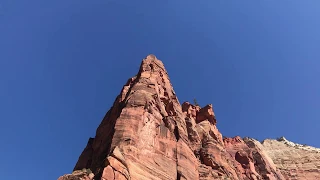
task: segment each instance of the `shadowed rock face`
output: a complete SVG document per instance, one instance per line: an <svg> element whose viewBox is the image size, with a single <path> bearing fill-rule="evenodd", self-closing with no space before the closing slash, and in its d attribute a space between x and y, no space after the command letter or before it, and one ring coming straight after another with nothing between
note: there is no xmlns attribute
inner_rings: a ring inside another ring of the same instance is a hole
<svg viewBox="0 0 320 180"><path fill-rule="evenodd" d="M80 156L74 170L89 169L95 174L94 179L111 180L181 180L186 179L190 180L203 179L239 179L244 180L251 179L255 180L274 179L285 179L264 151L262 145L257 141L249 138L243 139L239 137L229 138L223 138L217 127L217 121L211 104L202 108L186 102L180 105L169 79L168 74L162 62L153 55L149 55L142 62L138 74L134 77L129 79L116 99L112 107L108 112L97 129L95 137L89 139L87 146ZM61 176L59 180L67 180L71 178L90 178L86 175L78 177L72 175Z"/></svg>

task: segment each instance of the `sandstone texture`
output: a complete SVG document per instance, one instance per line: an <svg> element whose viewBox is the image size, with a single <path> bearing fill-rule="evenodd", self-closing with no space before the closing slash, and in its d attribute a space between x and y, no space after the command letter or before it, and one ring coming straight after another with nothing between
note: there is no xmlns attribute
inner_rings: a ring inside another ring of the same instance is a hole
<svg viewBox="0 0 320 180"><path fill-rule="evenodd" d="M58 180L93 180L94 176L94 175L91 171L90 169L85 169L81 170L77 170L75 171L71 174L69 174L59 177Z"/></svg>
<svg viewBox="0 0 320 180"><path fill-rule="evenodd" d="M291 142L282 137L277 140L273 140L269 139L263 141L262 144L264 150L273 161L275 165L279 168L283 175L287 179L294 180L303 179L312 180L316 180L320 179L320 149L312 147L306 145L302 145Z"/></svg>
<svg viewBox="0 0 320 180"><path fill-rule="evenodd" d="M277 180L299 178L293 175L303 171L303 178L319 179L319 166L314 165L314 161L319 162L319 155L315 153L305 154L310 150L297 149L282 142L267 140L262 144L254 139L237 137L231 138L223 138L217 127L217 122L212 104L202 107L186 102L180 104L163 63L153 55L148 55L142 62L138 74L127 81L108 112L97 129L95 137L89 139L87 144L75 166L73 174L61 176L58 180L69 180L73 179L90 180L195 180L219 179L224 180ZM300 163L290 164L291 156L299 155L295 161ZM312 162L307 166L302 165L308 160L302 160L303 156ZM83 170L90 169L90 173ZM296 167L297 171L293 171Z"/></svg>

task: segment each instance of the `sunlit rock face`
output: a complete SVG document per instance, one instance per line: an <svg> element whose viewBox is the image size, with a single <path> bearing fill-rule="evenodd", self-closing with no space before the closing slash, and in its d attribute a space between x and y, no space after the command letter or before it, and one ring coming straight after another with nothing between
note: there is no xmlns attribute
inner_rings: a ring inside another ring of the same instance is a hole
<svg viewBox="0 0 320 180"><path fill-rule="evenodd" d="M277 155L276 147L273 151L272 143L261 143L253 139L236 137L232 138L223 138L217 127L217 122L212 104L202 107L186 102L180 104L163 63L153 55L148 55L142 62L138 74L128 80L115 100L112 106L103 119L97 130L94 138L90 138L78 161L75 166L73 174L61 176L58 180L69 180L73 179L90 180L94 179L111 180L193 180L201 179L258 180L281 180L289 177L286 171L282 162L277 160L284 154L279 147L282 154ZM86 168L91 173L78 173Z"/></svg>
<svg viewBox="0 0 320 180"><path fill-rule="evenodd" d="M262 142L263 148L268 155L273 161L275 165L279 168L281 172L286 179L298 179L315 180L320 179L320 149L305 145L298 144L288 141L283 137L276 140L267 139Z"/></svg>

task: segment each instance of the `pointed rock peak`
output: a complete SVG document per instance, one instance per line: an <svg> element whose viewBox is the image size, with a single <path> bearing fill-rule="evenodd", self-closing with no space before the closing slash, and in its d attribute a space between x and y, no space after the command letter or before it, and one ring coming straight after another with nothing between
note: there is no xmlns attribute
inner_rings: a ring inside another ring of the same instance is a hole
<svg viewBox="0 0 320 180"><path fill-rule="evenodd" d="M154 54L150 54L144 59L157 60L156 56Z"/></svg>
<svg viewBox="0 0 320 180"><path fill-rule="evenodd" d="M140 68L139 73L140 74L146 71L151 72L162 72L166 74L168 74L166 70L165 69L164 65L161 60L157 59L156 55L150 54L149 55L145 57L142 61Z"/></svg>
<svg viewBox="0 0 320 180"><path fill-rule="evenodd" d="M272 163L271 159L267 156L259 142L252 139L242 139L238 136L231 138L223 138L216 125L216 120L213 105L199 106L195 99L193 103L186 102L181 105L170 81L169 76L162 62L151 53L143 59L138 74L128 80L98 127L94 138L90 138L87 145L81 154L74 169L76 173L63 176L58 180L84 179L88 180L97 179L113 180L118 179L126 180L143 179L235 179L243 180L250 179L285 179ZM287 143L281 141L270 145L278 144ZM83 167L85 172L79 173ZM285 153L279 153L280 158ZM315 169L309 169L312 174ZM320 179L320 178L307 178L311 179Z"/></svg>

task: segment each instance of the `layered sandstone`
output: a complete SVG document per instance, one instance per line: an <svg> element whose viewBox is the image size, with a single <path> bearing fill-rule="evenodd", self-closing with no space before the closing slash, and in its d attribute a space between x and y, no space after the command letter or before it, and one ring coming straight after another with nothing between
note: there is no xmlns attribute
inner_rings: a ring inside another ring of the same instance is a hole
<svg viewBox="0 0 320 180"><path fill-rule="evenodd" d="M94 175L91 171L90 169L85 169L85 168L81 170L77 170L75 171L71 174L69 174L59 177L58 180L93 180L94 176Z"/></svg>
<svg viewBox="0 0 320 180"><path fill-rule="evenodd" d="M95 137L89 139L87 146L80 156L74 170L89 169L95 174L94 179L111 180L170 180L225 179L240 180L285 179L277 167L264 150L264 146L256 140L248 138L243 139L239 137L229 138L223 138L217 127L217 121L211 104L201 107L187 102L180 104L171 84L168 74L162 62L153 55L149 55L142 62L138 74L128 80L111 108L107 113L98 128ZM60 180L68 180L74 176L65 174ZM81 178L87 178L87 174Z"/></svg>
<svg viewBox="0 0 320 180"><path fill-rule="evenodd" d="M288 141L283 137L276 140L267 139L262 142L263 148L276 165L281 171L283 175L286 179L295 180L302 179L311 180L315 180L320 179L320 149L305 145L298 144Z"/></svg>

